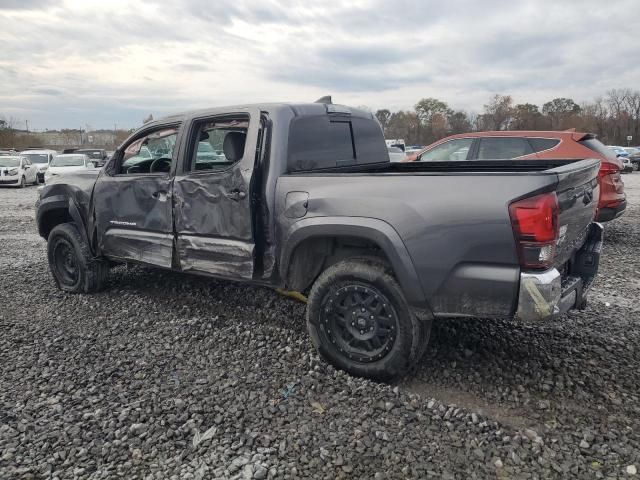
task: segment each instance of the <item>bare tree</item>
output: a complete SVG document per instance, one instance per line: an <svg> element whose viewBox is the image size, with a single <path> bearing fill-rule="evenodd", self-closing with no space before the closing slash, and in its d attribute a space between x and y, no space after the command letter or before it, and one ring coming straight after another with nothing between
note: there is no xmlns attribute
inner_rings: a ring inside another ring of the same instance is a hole
<svg viewBox="0 0 640 480"><path fill-rule="evenodd" d="M381 109L376 111L375 115L380 124L385 132L391 116L391 114L390 110L386 109Z"/></svg>
<svg viewBox="0 0 640 480"><path fill-rule="evenodd" d="M484 105L484 112L479 118L479 126L481 130L505 130L509 128L513 115L512 97L508 95L501 95L495 94L490 100L488 104Z"/></svg>

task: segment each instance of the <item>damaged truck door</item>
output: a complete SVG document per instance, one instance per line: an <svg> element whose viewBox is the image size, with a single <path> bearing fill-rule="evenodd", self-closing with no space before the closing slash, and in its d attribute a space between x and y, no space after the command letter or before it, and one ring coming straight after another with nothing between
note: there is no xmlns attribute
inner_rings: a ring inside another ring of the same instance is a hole
<svg viewBox="0 0 640 480"><path fill-rule="evenodd" d="M113 175L101 175L96 183L93 196L95 216L96 237L100 251L113 258L138 261L170 269L172 265L173 237L173 217L171 195L172 175L177 163L180 128L180 124L165 124L144 129L117 151Z"/></svg>
<svg viewBox="0 0 640 480"><path fill-rule="evenodd" d="M231 278L252 279L254 266L254 245L250 188L260 128L260 110L252 108L239 112L215 116L193 118L185 144L182 172L177 175L174 182L174 215L176 239L176 249L180 270L187 272L196 272Z"/></svg>

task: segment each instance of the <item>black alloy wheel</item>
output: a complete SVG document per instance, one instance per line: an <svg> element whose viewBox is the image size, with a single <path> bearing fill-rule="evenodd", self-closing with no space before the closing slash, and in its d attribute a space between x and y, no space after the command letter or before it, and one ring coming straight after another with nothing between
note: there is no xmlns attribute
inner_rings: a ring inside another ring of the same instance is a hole
<svg viewBox="0 0 640 480"><path fill-rule="evenodd" d="M392 348L395 341L398 328L398 321L397 314L388 298L378 290L371 286L355 283L343 286L324 299L322 313L323 330L329 342L333 343L337 349L353 361L367 363L381 359Z"/></svg>

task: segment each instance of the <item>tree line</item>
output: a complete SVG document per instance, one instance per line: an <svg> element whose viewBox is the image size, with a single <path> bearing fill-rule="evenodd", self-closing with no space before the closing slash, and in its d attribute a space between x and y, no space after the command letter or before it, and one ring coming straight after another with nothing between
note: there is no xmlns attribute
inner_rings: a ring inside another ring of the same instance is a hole
<svg viewBox="0 0 640 480"><path fill-rule="evenodd" d="M484 106L483 112L479 114L453 109L444 101L434 98L424 98L417 102L413 110L402 110L395 112L385 109L376 110L375 114L385 133L385 138L403 138L407 144L427 145L449 135L474 131L517 130L563 130L574 128L578 131L596 134L604 144L627 145L627 136L632 136L631 145L640 145L640 92L629 89L612 89L603 97L598 97L593 101L579 104L570 98L554 98L540 106L530 103L515 103L511 95L494 95Z"/></svg>

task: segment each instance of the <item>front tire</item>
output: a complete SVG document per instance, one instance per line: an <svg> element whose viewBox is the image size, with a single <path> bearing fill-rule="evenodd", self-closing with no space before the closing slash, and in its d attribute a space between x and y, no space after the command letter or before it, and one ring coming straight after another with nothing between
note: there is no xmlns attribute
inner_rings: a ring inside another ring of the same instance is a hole
<svg viewBox="0 0 640 480"><path fill-rule="evenodd" d="M26 184L26 180L25 176L22 176L21 179L19 186L19 188L25 188Z"/></svg>
<svg viewBox="0 0 640 480"><path fill-rule="evenodd" d="M107 263L93 258L88 246L83 239L74 223L65 223L56 226L50 233L48 239L48 258L50 270L57 285L61 290L71 293L91 293L99 291L102 287L106 278L108 271Z"/></svg>
<svg viewBox="0 0 640 480"><path fill-rule="evenodd" d="M431 321L420 320L411 312L400 287L390 268L379 259L346 259L330 267L321 274L312 287L308 300L307 315L307 325L313 343L323 358L336 367L355 375L381 381L388 381L401 376L420 360L427 344L431 327Z"/></svg>

